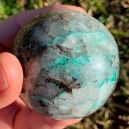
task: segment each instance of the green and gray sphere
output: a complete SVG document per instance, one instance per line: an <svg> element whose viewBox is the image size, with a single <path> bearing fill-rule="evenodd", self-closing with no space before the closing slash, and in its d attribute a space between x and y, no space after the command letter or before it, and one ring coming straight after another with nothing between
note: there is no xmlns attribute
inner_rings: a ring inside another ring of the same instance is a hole
<svg viewBox="0 0 129 129"><path fill-rule="evenodd" d="M31 21L21 29L16 38L15 43L13 48L13 52L17 57L20 61L22 65L24 73L24 78L23 89L21 95L21 97L26 104L31 108L43 114L43 115L57 119L64 119L79 118L90 115L100 108L105 102L114 90L117 80L119 72L119 62L118 49L115 41L113 37L107 29L98 21L85 13L78 12L74 11L64 10L55 11L43 14L37 17Z"/></svg>

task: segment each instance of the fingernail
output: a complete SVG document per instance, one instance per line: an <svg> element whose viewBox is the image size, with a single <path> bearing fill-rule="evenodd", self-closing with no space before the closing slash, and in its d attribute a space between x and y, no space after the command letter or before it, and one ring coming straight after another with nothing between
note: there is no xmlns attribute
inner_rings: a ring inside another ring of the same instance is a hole
<svg viewBox="0 0 129 129"><path fill-rule="evenodd" d="M0 71L0 92L1 92L7 89L8 87L8 85L3 71L1 69Z"/></svg>

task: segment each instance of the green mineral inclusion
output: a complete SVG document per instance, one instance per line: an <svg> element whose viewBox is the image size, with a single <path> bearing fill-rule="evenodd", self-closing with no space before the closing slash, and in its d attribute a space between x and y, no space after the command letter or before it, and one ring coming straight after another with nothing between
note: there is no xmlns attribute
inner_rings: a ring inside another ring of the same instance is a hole
<svg viewBox="0 0 129 129"><path fill-rule="evenodd" d="M70 109L73 105L74 106L76 111L79 111L73 115L78 116L79 112L81 117L82 114L82 117L85 113L88 115L94 112L104 104L104 103L110 95L114 88L118 78L119 70L119 60L117 46L114 39L108 30L102 25L97 21L94 20L96 19L90 19L90 16L85 16L87 17L84 21L83 16L82 17L78 15L78 21L83 18L83 21L79 22L83 25L81 26L90 24L91 27L87 28L89 27L78 29L77 26L79 24L73 20L68 20L71 24L71 28L77 28L72 30L64 32L62 36L60 34L55 37L50 41L48 46L54 46L59 45L63 47L64 48L70 48L71 50L70 52L66 51L63 52L63 54L57 54L57 56L50 62L48 67L49 67L50 72L54 73L56 78L61 78L61 71L63 71L66 78L62 78L66 80L71 77L72 77L76 78L79 83L81 88L80 90L74 89L73 89L71 97L67 92L64 92L58 96L56 98L54 102L58 105L59 105L60 109L63 106L67 108L61 112L69 112L69 107ZM60 99L63 98L69 98L65 101ZM90 23L84 24L86 19L86 23L89 19Z"/></svg>
<svg viewBox="0 0 129 129"><path fill-rule="evenodd" d="M49 68L51 69L49 70L60 71L64 70L67 71L69 70L69 76L72 76L76 78L81 79L82 77L80 71L81 67L86 64L90 64L91 63L90 60L91 57L88 55L87 51L85 51L82 53L81 54L82 50L81 48L77 48L79 43L79 42L73 46L71 54L73 52L77 54L78 55L79 53L79 56L74 56L70 57L66 55L61 55L51 62ZM75 32L67 33L62 37L57 37L53 39L53 40L49 42L49 46L56 45L61 45L61 43L65 41L68 37L69 39L73 38L76 38L77 41L82 38L86 39L87 41L94 44L94 47L96 44L96 46L100 44L100 45L103 44L108 46L109 41L110 43L111 37L106 33L108 32L100 31L96 31L94 32ZM101 87L104 83L108 82L107 81L112 83L113 82L115 83L117 81L117 77L119 72L119 70L114 70L114 71L110 76L108 80L99 80L98 83L99 86L97 87ZM104 56L106 57L110 57L110 54L107 53L107 51L105 51ZM70 67L71 65L76 67L76 71L69 69L72 67ZM87 42L83 42L86 44L87 46Z"/></svg>

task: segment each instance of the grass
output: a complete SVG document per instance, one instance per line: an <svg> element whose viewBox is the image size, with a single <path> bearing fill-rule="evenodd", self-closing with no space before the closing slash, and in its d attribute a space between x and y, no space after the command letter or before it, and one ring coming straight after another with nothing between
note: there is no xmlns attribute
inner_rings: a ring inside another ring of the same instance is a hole
<svg viewBox="0 0 129 129"><path fill-rule="evenodd" d="M114 36L118 44L119 49L120 53L121 68L119 80L116 88L115 91L104 106L98 111L92 115L83 119L81 122L75 125L65 128L68 129L129 129L129 0L0 0L0 19L2 20L7 18L11 15L15 14L22 10L35 8L35 9L52 4L56 2L61 2L59 3L74 5L83 7L86 11L89 14L95 17L103 23L111 32Z"/></svg>

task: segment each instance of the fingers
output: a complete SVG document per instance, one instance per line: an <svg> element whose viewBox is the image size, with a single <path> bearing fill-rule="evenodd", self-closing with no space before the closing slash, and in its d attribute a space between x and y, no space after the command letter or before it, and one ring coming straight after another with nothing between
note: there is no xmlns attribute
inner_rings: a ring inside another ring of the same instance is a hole
<svg viewBox="0 0 129 129"><path fill-rule="evenodd" d="M0 47L1 45L5 47L3 48L10 49L11 47L13 42L17 32L18 32L20 28L17 26L16 21L16 16L12 16L14 17L11 17L5 21L0 22Z"/></svg>
<svg viewBox="0 0 129 129"><path fill-rule="evenodd" d="M0 109L4 107L5 107L10 104L14 101L16 100L20 93L22 88L23 76L22 68L19 62L15 56L9 53L5 52L0 54L0 90L1 88L0 93Z"/></svg>
<svg viewBox="0 0 129 129"><path fill-rule="evenodd" d="M16 102L14 103L13 103L10 105L2 109L0 109L0 129L14 129L14 127L13 127L16 116L20 109L20 107Z"/></svg>
<svg viewBox="0 0 129 129"><path fill-rule="evenodd" d="M37 127L39 129L52 129L50 128L55 129L62 129L66 127L67 126L69 126L76 123L80 121L82 119L77 119L63 120L57 120L47 117L44 116L36 112L32 111L30 111L29 120L28 118L28 123L31 123L30 126L31 129L36 129L32 127Z"/></svg>
<svg viewBox="0 0 129 129"><path fill-rule="evenodd" d="M11 48L14 41L16 35L22 26L25 25L25 24L36 16L47 12L56 10L61 9L73 10L78 11L84 13L85 13L85 10L80 7L79 7L68 5L55 4L55 5L45 7L40 9L34 10L25 11L18 14L12 17L11 17L7 20L0 23L0 44L1 44L5 47L9 49Z"/></svg>
<svg viewBox="0 0 129 129"><path fill-rule="evenodd" d="M0 124L2 128L3 129L62 129L66 127L76 123L80 121L81 119L62 120L55 120L51 118L45 117L42 115L36 112L31 110L25 106L25 104L20 100L22 99L17 99L15 102L8 106L0 110Z"/></svg>
<svg viewBox="0 0 129 129"><path fill-rule="evenodd" d="M66 127L67 126L69 126L76 123L80 121L82 119L78 119L64 120L57 120L50 118L44 116L38 113L27 108L23 108L19 113L17 116L17 119L14 124L16 129L24 129L22 128L27 129L62 129ZM27 123L25 127L24 123Z"/></svg>

